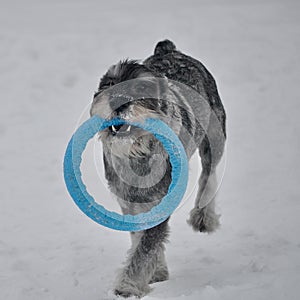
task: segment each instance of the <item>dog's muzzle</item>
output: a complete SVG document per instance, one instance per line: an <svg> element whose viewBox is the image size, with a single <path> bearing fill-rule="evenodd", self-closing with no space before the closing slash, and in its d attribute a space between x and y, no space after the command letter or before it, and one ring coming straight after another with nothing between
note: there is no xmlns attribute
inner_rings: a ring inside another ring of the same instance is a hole
<svg viewBox="0 0 300 300"><path fill-rule="evenodd" d="M126 124L123 124L119 125L113 125L109 127L109 129L110 133L114 136L121 137L125 137L131 135L133 135L139 131L141 131L138 127Z"/></svg>

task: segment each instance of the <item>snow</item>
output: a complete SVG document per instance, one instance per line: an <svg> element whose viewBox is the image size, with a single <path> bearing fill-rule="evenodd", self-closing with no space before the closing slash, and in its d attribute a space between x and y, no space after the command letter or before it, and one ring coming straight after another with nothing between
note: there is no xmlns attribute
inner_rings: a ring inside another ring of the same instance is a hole
<svg viewBox="0 0 300 300"><path fill-rule="evenodd" d="M111 64L128 57L142 59L150 55L156 42L165 37L172 39L181 50L201 60L215 76L228 116L228 136L226 172L219 196L219 209L222 214L222 227L216 234L208 235L194 233L185 222L194 202L191 198L171 218L172 233L167 248L167 258L171 274L171 280L153 285L153 290L144 300L171 300L282 299L297 300L300 293L300 247L299 130L299 80L300 76L299 1L257 1L220 0L212 1L140 1L52 0L2 1L0 13L0 86L1 95L0 128L1 145L0 152L1 197L0 204L0 299L45 300L91 299L108 300L113 298L111 290L116 271L124 260L129 244L128 234L107 229L96 224L80 212L67 194L62 175L62 163L65 147L82 113L90 103L100 77ZM110 197L103 184L101 194ZM90 176L91 185L96 176Z"/></svg>

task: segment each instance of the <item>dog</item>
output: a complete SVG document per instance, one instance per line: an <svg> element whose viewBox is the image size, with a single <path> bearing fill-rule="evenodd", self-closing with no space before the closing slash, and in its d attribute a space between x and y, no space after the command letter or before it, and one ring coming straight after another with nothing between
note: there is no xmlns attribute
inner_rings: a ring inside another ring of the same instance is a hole
<svg viewBox="0 0 300 300"><path fill-rule="evenodd" d="M195 231L211 233L219 227L219 216L215 211L215 200L217 184L216 169L224 152L226 137L226 115L213 77L203 64L177 50L173 42L169 40L162 40L156 46L153 54L142 63L132 60L124 60L111 67L101 79L90 110L91 116L96 115L108 119L116 117L133 122L143 122L147 117L162 119L179 136L189 159L197 149L201 159L202 168L194 207L191 211L188 222ZM103 159L106 178L110 189L117 199L124 214L136 214L147 211L159 202L167 194L172 178L171 174L172 168L168 155L162 144L150 133L138 127L125 124L107 128L99 133L103 148ZM124 297L136 296L140 298L149 293L151 283L168 280L169 276L165 255L165 247L169 234L168 219L158 225L146 230L130 233L132 245L126 262L117 278L114 289L115 294ZM122 92L130 96L121 97Z"/></svg>

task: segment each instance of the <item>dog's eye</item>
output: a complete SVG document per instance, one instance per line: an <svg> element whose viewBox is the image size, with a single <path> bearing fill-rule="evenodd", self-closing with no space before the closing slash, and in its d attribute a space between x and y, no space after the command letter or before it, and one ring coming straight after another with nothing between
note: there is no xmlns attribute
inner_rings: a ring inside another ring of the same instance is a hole
<svg viewBox="0 0 300 300"><path fill-rule="evenodd" d="M117 133L130 133L131 127L131 126L127 124L124 124L120 125L113 125L109 127L110 131L115 135Z"/></svg>

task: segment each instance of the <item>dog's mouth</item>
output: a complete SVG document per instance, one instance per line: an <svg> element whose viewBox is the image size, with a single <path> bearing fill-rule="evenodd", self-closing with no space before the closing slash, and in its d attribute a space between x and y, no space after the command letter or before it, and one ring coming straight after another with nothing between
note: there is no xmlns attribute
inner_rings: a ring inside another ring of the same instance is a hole
<svg viewBox="0 0 300 300"><path fill-rule="evenodd" d="M120 158L124 157L143 157L151 154L152 151L154 151L157 144L156 140L152 134L135 125L130 125L125 123L125 124L112 125L107 128L104 132L100 133L100 137L105 144L111 149L112 154Z"/></svg>
<svg viewBox="0 0 300 300"><path fill-rule="evenodd" d="M123 137L131 135L138 131L139 128L138 127L127 124L123 124L119 125L113 125L109 127L109 129L110 133L114 136Z"/></svg>

